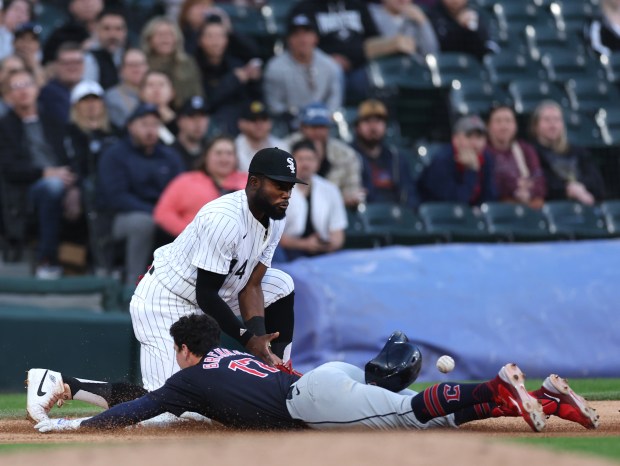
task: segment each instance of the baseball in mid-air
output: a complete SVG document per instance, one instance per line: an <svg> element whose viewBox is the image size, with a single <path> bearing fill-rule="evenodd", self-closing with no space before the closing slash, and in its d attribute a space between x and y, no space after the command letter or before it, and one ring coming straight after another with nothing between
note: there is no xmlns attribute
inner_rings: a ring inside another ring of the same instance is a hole
<svg viewBox="0 0 620 466"><path fill-rule="evenodd" d="M447 355L444 355L437 359L436 366L437 368L440 372L445 373L451 372L455 367L455 363L453 358Z"/></svg>

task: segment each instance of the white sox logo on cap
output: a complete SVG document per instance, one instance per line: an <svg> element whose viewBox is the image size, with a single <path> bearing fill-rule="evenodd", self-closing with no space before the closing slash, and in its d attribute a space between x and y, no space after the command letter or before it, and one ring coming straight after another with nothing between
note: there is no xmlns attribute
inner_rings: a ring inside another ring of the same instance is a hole
<svg viewBox="0 0 620 466"><path fill-rule="evenodd" d="M274 147L259 150L254 156L250 163L249 170L250 175L262 175L272 180L290 183L308 184L296 177L296 165L295 160L289 152Z"/></svg>

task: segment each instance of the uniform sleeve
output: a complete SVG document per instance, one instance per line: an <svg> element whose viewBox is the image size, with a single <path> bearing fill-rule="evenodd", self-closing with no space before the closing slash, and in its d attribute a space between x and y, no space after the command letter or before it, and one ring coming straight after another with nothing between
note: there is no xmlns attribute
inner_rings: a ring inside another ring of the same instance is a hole
<svg viewBox="0 0 620 466"><path fill-rule="evenodd" d="M113 429L132 425L166 412L162 404L146 395L135 400L119 404L89 419L82 422L80 428L105 429Z"/></svg>
<svg viewBox="0 0 620 466"><path fill-rule="evenodd" d="M164 410L161 412L168 412L173 414L179 416L185 412L199 412L202 405L202 394L195 382L200 370L202 370L200 366L192 366L176 373L167 380L164 386L145 395L147 397Z"/></svg>
<svg viewBox="0 0 620 466"><path fill-rule="evenodd" d="M201 269L219 274L227 275L229 272L229 267L232 260L236 241L239 235L239 225L231 218L225 215L217 214L206 214L202 215L199 213L197 217L199 224L197 230L197 234L199 237L199 246L191 260L192 265Z"/></svg>

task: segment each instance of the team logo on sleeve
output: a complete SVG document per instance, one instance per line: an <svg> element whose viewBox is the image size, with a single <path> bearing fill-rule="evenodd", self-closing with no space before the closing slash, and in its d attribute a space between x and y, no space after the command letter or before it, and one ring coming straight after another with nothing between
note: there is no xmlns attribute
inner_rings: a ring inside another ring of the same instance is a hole
<svg viewBox="0 0 620 466"><path fill-rule="evenodd" d="M289 157L287 159L287 165L293 175L295 172L295 167L293 158Z"/></svg>

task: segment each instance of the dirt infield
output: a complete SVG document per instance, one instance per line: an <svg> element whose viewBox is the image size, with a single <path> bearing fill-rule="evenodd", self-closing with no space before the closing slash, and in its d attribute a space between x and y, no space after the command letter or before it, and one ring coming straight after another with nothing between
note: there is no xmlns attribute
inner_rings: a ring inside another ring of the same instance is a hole
<svg viewBox="0 0 620 466"><path fill-rule="evenodd" d="M0 463L15 466L58 466L81 465L102 466L132 464L187 466L207 463L219 466L238 465L249 461L253 464L292 464L304 466L316 463L370 465L426 464L490 465L528 465L548 464L574 466L619 464L599 459L558 453L534 447L512 444L503 440L519 437L542 436L620 436L620 401L592 403L601 416L601 427L595 431L588 431L576 424L551 418L544 433L533 434L521 418L494 419L469 424L458 431L408 432L306 432L248 433L190 423L178 429L134 429L103 433L72 433L38 434L33 430L31 422L24 420L0 420L0 443L35 443L59 446L64 443L91 444L59 448L1 454Z"/></svg>

